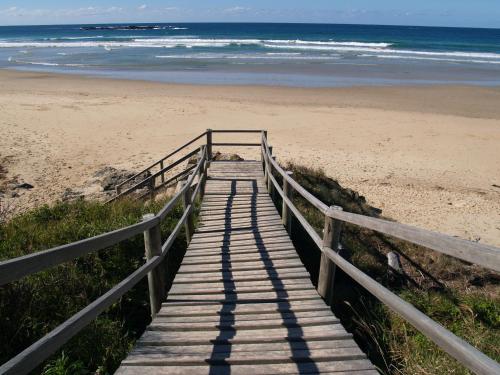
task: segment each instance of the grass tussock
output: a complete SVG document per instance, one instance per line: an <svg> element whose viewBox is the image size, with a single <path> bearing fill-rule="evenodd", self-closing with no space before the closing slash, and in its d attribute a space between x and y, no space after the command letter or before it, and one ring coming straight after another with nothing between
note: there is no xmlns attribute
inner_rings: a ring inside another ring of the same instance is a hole
<svg viewBox="0 0 500 375"><path fill-rule="evenodd" d="M0 363L5 362L36 341L110 289L144 263L144 252L143 235L138 235L117 245L79 258L0 287ZM156 212L166 202L162 201L147 205L136 201L121 201L111 205L82 201L70 203L58 203L52 206L44 206L26 213L0 224L0 260L9 259L83 239L136 223L147 213ZM53 375L64 374L112 374L151 319L146 279L142 281L70 341L50 360L33 372ZM180 235L167 262L171 281L185 250L185 240ZM162 224L163 241L169 235L182 214L182 210L178 207Z"/></svg>
<svg viewBox="0 0 500 375"><path fill-rule="evenodd" d="M500 360L500 317L499 276L495 273L425 248L413 245L352 225L345 225L341 239L344 248L340 253L360 269L426 314L495 360ZM374 298L344 273L337 272L335 291L334 311L383 374L469 374L470 372L441 350L427 338ZM364 197L349 189L344 188L320 170L288 163L284 168L293 172L293 177L310 192L326 204L341 206L345 211L372 216L380 216L382 211L368 205ZM313 281L317 281L320 253L297 222L293 222L293 238L303 261L311 274ZM313 206L295 193L292 200L321 236L325 219ZM387 255L390 251L400 253L404 274L395 279L388 274ZM275 202L281 207L279 197Z"/></svg>

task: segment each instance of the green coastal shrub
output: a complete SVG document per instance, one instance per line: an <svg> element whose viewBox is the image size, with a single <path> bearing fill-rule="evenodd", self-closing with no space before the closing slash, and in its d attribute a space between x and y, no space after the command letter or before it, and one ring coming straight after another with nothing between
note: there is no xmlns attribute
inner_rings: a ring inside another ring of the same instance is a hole
<svg viewBox="0 0 500 375"><path fill-rule="evenodd" d="M144 263L144 252L143 235L138 235L109 248L80 257L74 260L24 278L18 281L0 287L0 362L5 362L39 339L110 289L133 272ZM83 239L136 223L147 213L157 212L165 202L161 201L150 204L125 200L108 205L97 202L81 201L69 203L59 203L30 211L0 225L0 259L5 260ZM149 300L147 292L147 281L144 279L71 340L50 360L34 372L48 374L81 374L88 373L111 374L116 368L150 321ZM186 248L185 239L180 234L167 261L168 268L175 272ZM162 238L166 239L183 213L181 208L176 208L162 224Z"/></svg>

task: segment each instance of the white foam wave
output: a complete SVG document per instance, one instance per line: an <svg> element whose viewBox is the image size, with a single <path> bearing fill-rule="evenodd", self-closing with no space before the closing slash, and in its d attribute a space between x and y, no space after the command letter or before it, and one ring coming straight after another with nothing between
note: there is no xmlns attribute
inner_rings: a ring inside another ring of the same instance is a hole
<svg viewBox="0 0 500 375"><path fill-rule="evenodd" d="M208 39L193 37L180 36L164 38L137 38L126 40L96 41L44 41L20 42L0 41L0 48L86 48L97 47L109 50L119 48L218 48L233 46L256 46L273 50L288 50L287 53L300 53L299 51L358 54L394 55L419 56L443 59L448 58L478 60L500 60L500 53L474 52L448 51L427 51L389 48L391 43L376 43L329 41L281 40L237 39L216 38Z"/></svg>
<svg viewBox="0 0 500 375"><path fill-rule="evenodd" d="M388 59L403 59L412 60L435 61L451 62L464 63L473 63L494 64L500 64L500 61L490 60L465 59L442 58L430 57L413 56L391 55L382 55L366 54L361 55L361 57L374 57Z"/></svg>
<svg viewBox="0 0 500 375"><path fill-rule="evenodd" d="M303 53L297 52L269 52L265 54L271 56L295 56L300 55Z"/></svg>
<svg viewBox="0 0 500 375"><path fill-rule="evenodd" d="M69 40L78 40L95 39L104 38L104 36L89 36L85 37L82 36L78 37L62 37L52 38L48 38L42 39L48 41Z"/></svg>
<svg viewBox="0 0 500 375"><path fill-rule="evenodd" d="M112 48L129 47L163 48L186 47L190 48L195 47L224 47L232 45L250 45L259 44L260 40L238 39L206 39L184 38L167 38L161 39L158 38L154 39L134 39L130 41L106 41L56 42L0 42L0 48L75 48L98 47L108 47Z"/></svg>
<svg viewBox="0 0 500 375"><path fill-rule="evenodd" d="M270 43L274 43L281 44L285 43L291 45L316 46L314 45L325 46L342 46L363 47L380 48L384 48L394 45L391 43L381 43L383 42L377 43L362 42L332 41L306 41L298 39L296 40L267 40L264 42Z"/></svg>
<svg viewBox="0 0 500 375"><path fill-rule="evenodd" d="M10 59L9 61L19 64L31 65L48 66L52 66L73 67L84 67L87 65L81 64L72 64L68 63L66 64L60 63L42 62L30 61L18 60Z"/></svg>
<svg viewBox="0 0 500 375"><path fill-rule="evenodd" d="M324 51L352 52L355 53L365 53L388 54L420 55L425 56L441 56L458 57L473 58L496 59L500 59L500 54L496 53L465 52L438 52L424 51L404 50L390 49L372 48L358 47L336 46L307 46L301 45L279 44L274 44L264 43L264 46L268 48L282 49L301 50Z"/></svg>
<svg viewBox="0 0 500 375"><path fill-rule="evenodd" d="M158 55L154 57L161 59L218 59L222 60L226 59L233 60L282 60L286 57L286 60L336 60L341 57L337 55L319 56L304 56L301 54L291 54L293 55L285 54L286 55L280 54L274 55L264 54L260 55L226 54L213 53L215 54L182 54L162 55Z"/></svg>

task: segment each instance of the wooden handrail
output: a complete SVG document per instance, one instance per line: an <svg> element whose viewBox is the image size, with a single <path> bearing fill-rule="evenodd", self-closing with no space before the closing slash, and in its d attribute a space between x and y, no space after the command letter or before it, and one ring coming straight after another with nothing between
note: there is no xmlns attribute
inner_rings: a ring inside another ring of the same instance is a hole
<svg viewBox="0 0 500 375"><path fill-rule="evenodd" d="M112 246L157 225L159 220L156 216L153 219L135 224L83 240L65 245L4 261L0 263L0 286L32 274L72 260L76 258L101 249Z"/></svg>
<svg viewBox="0 0 500 375"><path fill-rule="evenodd" d="M271 154L265 133L263 133L262 138L262 144L263 152L269 156L268 158L271 164L274 168L283 178L287 180L288 184L297 192L302 196L311 204L315 207L321 212L325 214L328 209L328 206L322 202L304 188L282 169L282 168L271 156Z"/></svg>
<svg viewBox="0 0 500 375"><path fill-rule="evenodd" d="M398 314L442 349L466 367L477 374L486 375L500 374L500 365L496 362L433 320L367 275L339 255L335 249L324 246L323 240L296 207L280 186L272 172L273 166L287 183L295 187L297 184L272 158L265 134L262 136L262 156L267 177L272 183L276 192L281 196L283 204L287 206L322 253L380 301ZM326 215L333 218L365 227L415 243L448 252L453 256L458 245L469 242L444 235L407 226L401 229L401 224L394 223L379 219L353 214L331 209L315 198L311 200L307 199L310 193L301 195ZM488 253L497 263L499 259L500 249L488 246ZM428 234L437 235L441 241L443 236L449 241L442 241L434 242L428 238ZM472 242L474 251L484 247ZM447 250L441 249L446 244L452 246Z"/></svg>
<svg viewBox="0 0 500 375"><path fill-rule="evenodd" d="M147 185L150 181L163 174L167 172L198 153L199 151L197 148L174 162L148 177L141 181L107 201L106 203L110 203L130 193Z"/></svg>
<svg viewBox="0 0 500 375"><path fill-rule="evenodd" d="M182 227L190 217L194 207L192 203L185 208L181 218L170 235L162 246L160 255L148 259L144 264L125 279L80 311L0 367L0 374L27 374L45 360L85 327L102 312L138 283L145 276L161 264L179 234ZM194 202L197 196L201 191L200 187L206 174L200 172L205 169L207 158L206 147L202 147L201 156L196 168L185 184L163 208L158 214L145 221L91 238L30 255L16 258L0 263L0 285L17 280L23 277L73 259L77 257L115 244L155 227L159 228L162 221L175 206L181 197L191 188L196 174L200 174L200 182L194 192L192 202ZM149 294L155 293L150 288Z"/></svg>
<svg viewBox="0 0 500 375"><path fill-rule="evenodd" d="M212 130L212 133L261 133L265 130L260 130L254 129L256 130L248 129L227 129L229 130L222 129L218 129L220 130L214 129L216 130Z"/></svg>
<svg viewBox="0 0 500 375"><path fill-rule="evenodd" d="M260 147L261 145L261 143L222 143L218 142L220 143L212 143L213 146L225 147L229 146L229 147L233 146L240 147Z"/></svg>
<svg viewBox="0 0 500 375"><path fill-rule="evenodd" d="M442 253L495 271L500 272L500 249L493 246L465 240L439 233L407 225L362 215L340 211L332 211L328 210L326 214L335 219L369 229L419 245Z"/></svg>
<svg viewBox="0 0 500 375"><path fill-rule="evenodd" d="M122 186L138 177L147 172L151 169L155 167L163 162L167 159L173 156L185 148L189 146L206 135L206 131L198 136L181 146L172 152L161 159L145 168L140 172L136 173L135 175L120 183L116 186L118 188L123 187Z"/></svg>
<svg viewBox="0 0 500 375"><path fill-rule="evenodd" d="M451 236L415 227L368 216L334 210L329 210L328 206L315 197L294 180L291 176L287 174L271 156L267 141L264 136L262 146L263 150L266 154L266 159L275 170L302 196L311 204L324 214L341 221L353 224L410 242L414 244L423 246L450 256L500 272L500 249L492 246L456 238Z"/></svg>

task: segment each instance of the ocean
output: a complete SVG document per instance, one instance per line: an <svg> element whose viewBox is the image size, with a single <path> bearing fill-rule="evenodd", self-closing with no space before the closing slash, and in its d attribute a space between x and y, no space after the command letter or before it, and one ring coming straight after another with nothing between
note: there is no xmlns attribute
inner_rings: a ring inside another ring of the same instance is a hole
<svg viewBox="0 0 500 375"><path fill-rule="evenodd" d="M435 84L470 84L492 86L500 84L500 29L488 29L322 24L168 23L153 24L33 26L0 27L0 68L36 71L59 72L132 79L142 79L174 83L279 85L309 87L330 87L364 85Z"/></svg>

